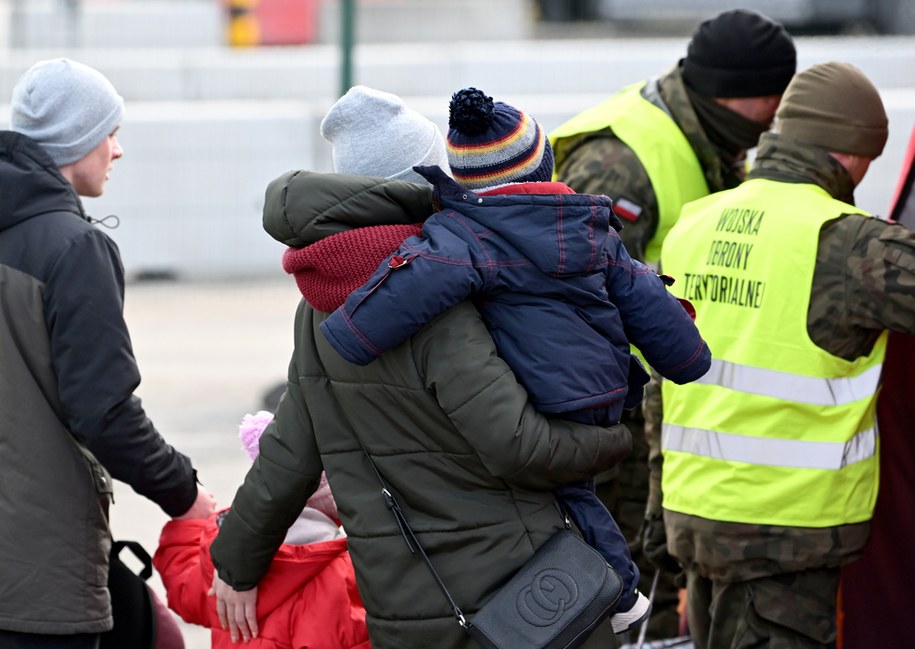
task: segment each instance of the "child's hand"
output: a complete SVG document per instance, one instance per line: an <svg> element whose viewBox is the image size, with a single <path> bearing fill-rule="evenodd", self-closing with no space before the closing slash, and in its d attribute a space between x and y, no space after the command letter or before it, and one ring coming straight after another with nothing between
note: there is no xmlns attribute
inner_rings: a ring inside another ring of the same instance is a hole
<svg viewBox="0 0 915 649"><path fill-rule="evenodd" d="M257 587L246 591L237 591L218 577L218 573L214 572L214 577L212 586L208 594L216 597L217 614L221 625L224 630L228 629L233 643L237 642L240 634L246 643L252 638L256 638L258 634L256 615Z"/></svg>
<svg viewBox="0 0 915 649"><path fill-rule="evenodd" d="M207 518L215 511L216 505L216 501L213 494L198 486L198 492L195 501L186 513L175 517L175 520L194 519L203 519Z"/></svg>

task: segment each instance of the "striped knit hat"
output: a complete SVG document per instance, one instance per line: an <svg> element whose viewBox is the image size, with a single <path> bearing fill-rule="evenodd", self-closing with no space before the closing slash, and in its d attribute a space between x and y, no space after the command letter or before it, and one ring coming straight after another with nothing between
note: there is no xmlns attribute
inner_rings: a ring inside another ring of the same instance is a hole
<svg viewBox="0 0 915 649"><path fill-rule="evenodd" d="M454 179L467 188L478 189L509 183L551 181L553 169L553 152L540 124L527 114L503 102L496 102L476 88L466 88L454 94L450 102L447 148L448 159Z"/></svg>

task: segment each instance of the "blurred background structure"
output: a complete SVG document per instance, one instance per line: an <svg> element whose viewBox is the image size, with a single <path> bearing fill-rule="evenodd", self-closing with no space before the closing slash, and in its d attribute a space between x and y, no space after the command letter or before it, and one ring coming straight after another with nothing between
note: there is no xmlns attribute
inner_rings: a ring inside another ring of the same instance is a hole
<svg viewBox="0 0 915 649"><path fill-rule="evenodd" d="M193 458L203 482L227 507L249 464L236 435L241 416L269 405L263 398L283 378L292 346L292 319L299 297L295 284L280 268L281 247L261 230L261 210L266 183L292 168L331 171L330 146L318 134L321 117L349 84L364 84L402 95L410 105L446 129L448 99L453 91L472 84L531 113L549 130L628 83L661 73L685 54L689 35L699 21L727 8L751 7L784 22L796 37L800 68L826 60L844 60L859 66L880 89L890 117L890 143L855 194L861 208L880 214L888 212L915 116L915 0L398 0L0 0L0 129L8 125L10 92L18 77L37 60L67 55L97 68L109 77L128 103L119 137L126 155L115 164L104 197L84 201L92 216L119 215L120 226L109 232L120 246L128 276L126 314L143 380L138 392L157 427L170 442ZM115 534L154 549L165 514L120 484L111 518ZM207 631L185 626L188 649L209 647Z"/></svg>
<svg viewBox="0 0 915 649"><path fill-rule="evenodd" d="M322 115L349 84L362 83L402 95L410 104L444 127L449 93L470 84L529 110L548 130L626 83L659 73L684 55L688 36L698 21L728 7L753 6L785 22L798 37L799 66L827 59L845 59L861 67L882 91L891 119L891 143L857 194L862 207L885 214L906 137L915 116L915 38L915 0L692 0L427 0L0 0L0 102L6 102L16 78L36 60L66 54L102 70L127 99L127 116L120 135L127 156L116 164L105 197L87 203L93 215L119 214L122 225L111 233L121 246L131 276L171 276L190 279L267 275L277 269L277 245L262 234L258 217L266 182L290 168L330 169L329 147L317 130ZM9 115L0 105L0 128Z"/></svg>
<svg viewBox="0 0 915 649"><path fill-rule="evenodd" d="M539 4L544 19L551 21L601 20L638 27L649 23L654 31L660 28L691 29L696 19L738 6L758 11L786 25L792 33L818 33L911 34L915 29L915 5L907 0L745 0L739 4L725 0L627 0L540 0Z"/></svg>

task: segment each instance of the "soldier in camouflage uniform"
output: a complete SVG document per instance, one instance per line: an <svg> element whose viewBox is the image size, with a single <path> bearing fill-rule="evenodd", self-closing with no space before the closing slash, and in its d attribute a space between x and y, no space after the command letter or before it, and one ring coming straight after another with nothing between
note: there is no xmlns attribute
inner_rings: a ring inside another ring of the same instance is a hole
<svg viewBox="0 0 915 649"><path fill-rule="evenodd" d="M686 568L690 630L698 649L738 649L767 646L789 649L833 647L836 639L836 600L840 566L858 557L868 536L877 483L877 445L873 409L887 330L915 333L915 234L903 227L870 217L854 207L853 191L887 140L886 114L877 91L860 71L850 65L832 62L813 66L797 75L783 96L774 133L764 135L749 179L738 188L689 204L666 242L661 256L667 270L697 269L740 275L716 262L708 246L695 245L710 231L716 240L728 222L721 220L730 208L761 208L756 227L770 219L769 233L756 234L757 254L773 243L788 249L775 263L788 266L786 274L771 272L762 278L769 303L806 303L806 310L777 309L777 326L762 339L756 334L754 309L711 304L709 295L679 281L672 289L681 296L693 293L699 324L718 363L738 372L784 372L764 383L738 383L713 369L703 380L701 398L664 386L664 515L669 551ZM790 355L814 361L793 367L768 367L764 359L777 356L785 334L795 324L807 336ZM790 393L772 394L797 376L802 386L818 381L838 389L828 404L806 401L805 388L792 387ZM834 445L839 450L831 465L819 463L821 450ZM802 238L804 222L815 223L800 248L791 240ZM848 428L848 442L833 444L830 436ZM798 523L784 524L794 510L806 513ZM841 387L856 384L855 396L842 398ZM713 451L703 444L704 435L721 443ZM801 260L796 251L808 249L815 259ZM813 280L808 284L801 268L809 268ZM716 321L702 323L703 309ZM765 298L756 307L766 309Z"/></svg>
<svg viewBox="0 0 915 649"><path fill-rule="evenodd" d="M687 56L668 72L643 84L639 91L647 106L637 103L636 110L657 110L654 120L630 126L608 116L618 105L620 94L570 120L551 134L557 178L580 193L609 195L625 225L620 235L632 257L656 265L665 233L676 220L683 202L739 185L746 175L746 150L756 146L760 134L769 128L780 98L796 68L796 53L792 40L782 26L752 11L737 10L725 12L699 26L687 47ZM623 418L633 437L633 452L611 473L598 477L598 493L630 542L633 559L642 569L641 591L650 592L653 573L646 561L662 569L647 637L660 638L677 635L679 628L678 599L674 576L679 570L666 551L660 504L660 421L645 420L638 409ZM655 380L646 387L645 403L661 400L658 384ZM657 127L675 128L674 137ZM646 553L641 552L644 536Z"/></svg>

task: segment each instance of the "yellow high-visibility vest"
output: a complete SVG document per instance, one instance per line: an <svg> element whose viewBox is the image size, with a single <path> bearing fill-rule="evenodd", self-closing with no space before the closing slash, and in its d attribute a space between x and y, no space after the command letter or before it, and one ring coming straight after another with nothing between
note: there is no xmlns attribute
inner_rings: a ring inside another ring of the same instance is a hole
<svg viewBox="0 0 915 649"><path fill-rule="evenodd" d="M824 223L844 213L865 213L834 198L817 186L752 179L734 189L717 193L687 205L665 242L662 257L665 272L677 280L671 289L680 297L691 300L697 311L696 323L714 356L710 372L694 383L682 386L663 382L663 508L708 519L741 523L827 528L871 519L878 486L878 443L875 408L886 342L885 331L868 356L849 361L835 356L815 345L807 333L807 318L820 230Z"/></svg>
<svg viewBox="0 0 915 649"><path fill-rule="evenodd" d="M659 219L656 231L646 247L646 261L656 265L660 256L661 246L668 232L679 216L681 208L685 203L703 197L710 192L700 164L688 140L670 116L660 108L642 96L641 91L646 82L641 82L627 87L604 102L575 116L554 130L549 137L557 158L557 169L563 156L564 141L582 134L610 128L619 139L632 149L647 172L658 203Z"/></svg>

